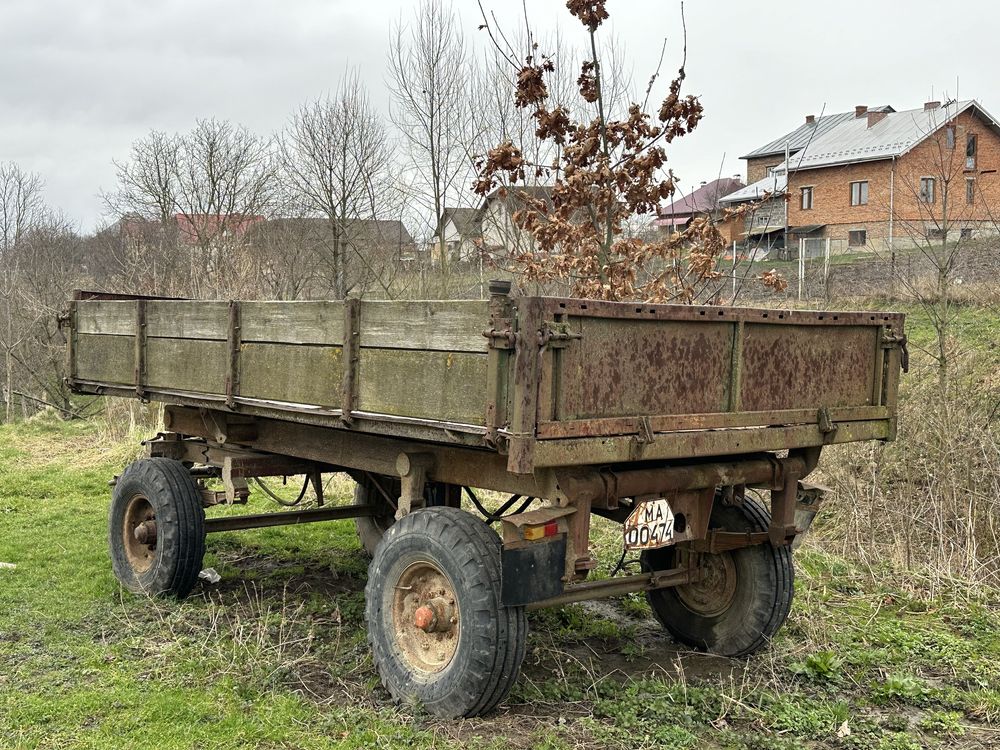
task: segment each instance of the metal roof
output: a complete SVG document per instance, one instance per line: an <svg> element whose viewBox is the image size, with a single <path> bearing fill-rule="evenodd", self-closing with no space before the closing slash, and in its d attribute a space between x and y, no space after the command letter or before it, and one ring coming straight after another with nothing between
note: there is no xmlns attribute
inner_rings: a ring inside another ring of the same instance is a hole
<svg viewBox="0 0 1000 750"><path fill-rule="evenodd" d="M701 186L692 192L677 198L671 203L658 209L659 216L690 215L696 213L707 213L715 210L721 198L735 190L743 187L742 179L727 177L714 180Z"/></svg>
<svg viewBox="0 0 1000 750"><path fill-rule="evenodd" d="M732 204L761 199L767 194L783 194L787 186L787 175L782 171L773 173L762 179L725 196L718 201L722 204Z"/></svg>
<svg viewBox="0 0 1000 750"><path fill-rule="evenodd" d="M817 117L815 123L804 123L794 130L756 149L741 157L743 159L748 159L779 154L784 154L787 142L789 152L793 153L805 147L809 142L823 135L843 123L856 119L855 111L828 115ZM886 105L870 108L867 112L894 112L893 107Z"/></svg>
<svg viewBox="0 0 1000 750"><path fill-rule="evenodd" d="M973 109L1000 134L1000 129L995 120L972 99L946 104L934 109L927 110L923 108L889 113L869 128L867 117L861 117L840 124L822 136L815 139L801 152L789 160L789 168L793 171L843 164L886 159L903 155L946 123L967 110Z"/></svg>

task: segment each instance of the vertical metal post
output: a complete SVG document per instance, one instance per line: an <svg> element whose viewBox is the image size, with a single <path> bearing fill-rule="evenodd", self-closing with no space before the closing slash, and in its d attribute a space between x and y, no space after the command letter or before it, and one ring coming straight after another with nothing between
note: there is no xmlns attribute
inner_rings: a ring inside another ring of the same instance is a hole
<svg viewBox="0 0 1000 750"><path fill-rule="evenodd" d="M736 251L737 244L735 239L732 244L732 251L733 255L732 262L732 300L735 305L736 298L736 285L737 249Z"/></svg>
<svg viewBox="0 0 1000 750"><path fill-rule="evenodd" d="M824 273L824 291L826 292L828 284L829 267L831 251L831 238L827 237L825 241Z"/></svg>
<svg viewBox="0 0 1000 750"><path fill-rule="evenodd" d="M533 461L536 436L538 404L542 352L538 340L542 323L542 303L538 297L520 298L517 310L517 333L514 364L514 377L510 425L511 433L510 448L508 458L508 470L517 474L530 474L535 466Z"/></svg>
<svg viewBox="0 0 1000 750"><path fill-rule="evenodd" d="M798 267L798 300L802 301L803 295L803 281L805 265L804 258L804 247L805 237L799 238Z"/></svg>
<svg viewBox="0 0 1000 750"><path fill-rule="evenodd" d="M139 298L136 302L136 330L134 356L135 366L135 389L137 396L141 399L145 398L144 384L147 376L147 361L146 344L147 322L147 301Z"/></svg>
<svg viewBox="0 0 1000 750"><path fill-rule="evenodd" d="M229 304L229 319L228 340L229 368L226 380L226 403L229 408L235 410L237 406L236 399L240 391L240 360L242 343L241 324L241 307L238 301L232 300Z"/></svg>
<svg viewBox="0 0 1000 750"><path fill-rule="evenodd" d="M512 282L492 279L489 283L490 299L490 319L487 382L486 439L489 444L498 447L498 430L507 424L508 416L507 408L509 381L509 365L514 336L513 331L514 304L510 296Z"/></svg>
<svg viewBox="0 0 1000 750"><path fill-rule="evenodd" d="M345 299L344 328L344 337L342 349L343 373L341 407L341 421L348 426L353 422L352 413L356 406L360 337L361 300L356 298Z"/></svg>

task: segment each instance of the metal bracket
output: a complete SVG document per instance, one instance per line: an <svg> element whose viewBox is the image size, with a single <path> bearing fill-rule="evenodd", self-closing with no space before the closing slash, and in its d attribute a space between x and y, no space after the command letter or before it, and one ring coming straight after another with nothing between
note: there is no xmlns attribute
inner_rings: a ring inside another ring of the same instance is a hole
<svg viewBox="0 0 1000 750"><path fill-rule="evenodd" d="M434 458L433 454L409 453L403 452L397 458L396 467L401 479L401 493L398 503L395 518L399 520L409 513L413 505L422 502L427 476L434 466Z"/></svg>
<svg viewBox="0 0 1000 750"><path fill-rule="evenodd" d="M826 407L822 407L818 410L817 417L817 421L820 432L824 435L828 435L836 432L838 427L831 417L829 409Z"/></svg>
<svg viewBox="0 0 1000 750"><path fill-rule="evenodd" d="M229 505L244 502L250 496L250 491L245 478L233 471L233 457L226 457L223 462L222 473L222 479L225 490L226 501Z"/></svg>
<svg viewBox="0 0 1000 750"><path fill-rule="evenodd" d="M909 373L909 355L907 345L907 336L904 334L896 334L890 329L884 333L881 341L883 348L888 349L899 347L901 355L901 368L904 373Z"/></svg>

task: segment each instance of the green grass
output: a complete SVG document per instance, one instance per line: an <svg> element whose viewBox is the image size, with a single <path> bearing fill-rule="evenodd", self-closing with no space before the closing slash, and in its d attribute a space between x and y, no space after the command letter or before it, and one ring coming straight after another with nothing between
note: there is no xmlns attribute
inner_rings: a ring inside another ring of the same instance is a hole
<svg viewBox="0 0 1000 750"><path fill-rule="evenodd" d="M0 560L17 565L0 573L0 748L114 748L155 745L160 748L334 748L405 747L432 748L870 748L963 747L1000 739L994 727L1000 724L1000 591L964 588L933 596L914 579L903 581L890 569L870 572L813 547L798 553L797 600L788 623L771 649L746 661L683 652L661 632L641 597L534 613L523 675L503 708L490 718L442 723L408 708L394 707L378 684L365 643L362 594L366 565L349 521L212 536L206 563L224 575L220 585L200 587L184 603L152 601L122 593L111 575L105 537L108 480L129 458L135 446L109 445L98 424L40 420L0 428ZM617 530L603 522L596 527L603 556L613 556ZM333 495L347 500L348 484L333 484Z"/></svg>

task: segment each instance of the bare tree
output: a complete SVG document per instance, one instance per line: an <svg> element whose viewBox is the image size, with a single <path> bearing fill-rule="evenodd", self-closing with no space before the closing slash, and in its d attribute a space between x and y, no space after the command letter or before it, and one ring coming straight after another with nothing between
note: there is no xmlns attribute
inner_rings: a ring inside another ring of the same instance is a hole
<svg viewBox="0 0 1000 750"><path fill-rule="evenodd" d="M35 222L43 211L42 193L42 180L37 174L25 171L13 162L0 162L0 255L11 248L18 240Z"/></svg>
<svg viewBox="0 0 1000 750"><path fill-rule="evenodd" d="M0 345L5 361L5 419L11 420L13 403L20 401L24 414L29 403L33 412L38 405L52 406L65 416L75 414L63 380L64 372L63 342L58 332L56 317L71 289L79 283L85 273L80 240L69 221L58 214L42 209L29 227L25 228L18 240L4 255L0 275L0 289L3 297L0 309Z"/></svg>
<svg viewBox="0 0 1000 750"><path fill-rule="evenodd" d="M201 253L200 261L209 272L207 277L195 273L191 279L197 294L207 291L217 294L240 294L253 289L245 283L247 271L254 264L244 241L252 226L265 218L273 207L277 192L276 165L270 139L260 137L245 128L226 121L200 120L191 132L181 138L177 170L178 218L184 223L179 229L179 239L196 247Z"/></svg>
<svg viewBox="0 0 1000 750"><path fill-rule="evenodd" d="M442 274L446 287L449 266L442 226L444 210L466 185L470 172L467 156L469 116L468 80L469 76L467 51L458 20L451 6L443 0L421 0L407 25L400 21L393 30L388 58L389 84L395 105L391 114L408 148L412 180L427 214L431 214Z"/></svg>
<svg viewBox="0 0 1000 750"><path fill-rule="evenodd" d="M23 303L18 294L19 262L16 249L25 236L40 220L45 209L42 200L42 181L39 175L24 170L14 162L0 163L0 317L0 343L4 358L4 392L5 420L11 420L14 398L14 382L16 363L16 351L25 343L26 335L20 325L19 317Z"/></svg>
<svg viewBox="0 0 1000 750"><path fill-rule="evenodd" d="M128 160L116 163L118 185L115 192L105 197L106 204L119 223L118 251L124 269L157 270L160 283L186 276L187 292L196 295L247 292L253 287L246 283L252 261L244 241L250 227L272 209L277 188L275 161L270 139L260 137L231 122L212 119L199 121L191 132L173 136L156 131L134 143Z"/></svg>
<svg viewBox="0 0 1000 750"><path fill-rule="evenodd" d="M295 202L308 212L326 220L329 252L322 255L327 263L335 297L342 298L356 284L380 271L352 240L352 227L359 220L373 220L392 213L398 204L398 193L392 183L393 152L383 121L371 106L368 96L355 71L351 71L342 81L334 97L323 99L301 106L294 114L280 141L283 171Z"/></svg>

